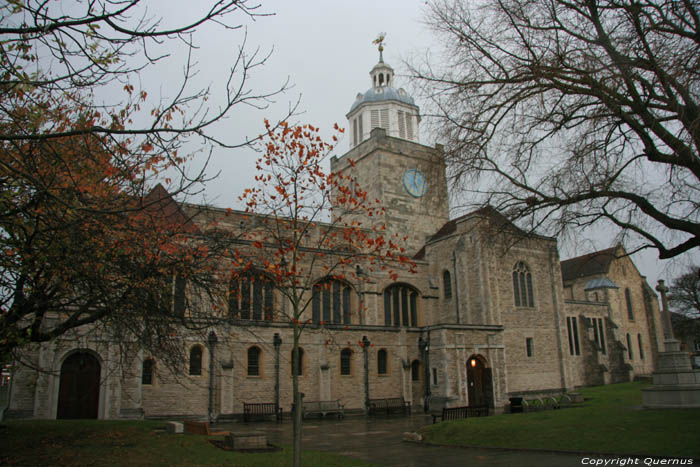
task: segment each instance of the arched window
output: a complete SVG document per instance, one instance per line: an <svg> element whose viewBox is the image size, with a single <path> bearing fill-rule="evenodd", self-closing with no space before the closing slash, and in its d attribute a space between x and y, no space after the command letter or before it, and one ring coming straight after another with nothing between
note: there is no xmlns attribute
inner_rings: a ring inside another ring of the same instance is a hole
<svg viewBox="0 0 700 467"><path fill-rule="evenodd" d="M295 368L294 361L294 351L291 352L290 357L292 375L296 374L300 376L303 375L303 362L304 352L303 348L299 347L298 349L299 355L299 359Z"/></svg>
<svg viewBox="0 0 700 467"><path fill-rule="evenodd" d="M254 346L248 349L247 356L247 376L260 376L260 361L261 351L258 347Z"/></svg>
<svg viewBox="0 0 700 467"><path fill-rule="evenodd" d="M340 375L351 375L352 368L351 367L351 363L352 351L348 348L346 348L341 351L340 356Z"/></svg>
<svg viewBox="0 0 700 467"><path fill-rule="evenodd" d="M153 381L154 360L150 358L143 361L142 374L142 385L151 385Z"/></svg>
<svg viewBox="0 0 700 467"><path fill-rule="evenodd" d="M643 349L642 340L641 334L638 334L637 336L639 352L640 359L644 360L644 353Z"/></svg>
<svg viewBox="0 0 700 467"><path fill-rule="evenodd" d="M411 377L413 382L416 382L420 381L420 361L416 359L412 361L411 366Z"/></svg>
<svg viewBox="0 0 700 467"><path fill-rule="evenodd" d="M626 287L625 292L625 297L628 316L628 318L631 322L634 318L631 299L630 289Z"/></svg>
<svg viewBox="0 0 700 467"><path fill-rule="evenodd" d="M446 299L451 299L452 295L452 291L451 276L450 272L446 269L443 273L443 277L444 297Z"/></svg>
<svg viewBox="0 0 700 467"><path fill-rule="evenodd" d="M247 272L236 276L231 280L228 299L229 315L233 318L248 320L262 320L271 321L273 317L274 302L273 283L269 277L259 272Z"/></svg>
<svg viewBox="0 0 700 467"><path fill-rule="evenodd" d="M633 354L631 338L629 332L627 335L626 333L626 338L628 354L628 357L631 361L633 358Z"/></svg>
<svg viewBox="0 0 700 467"><path fill-rule="evenodd" d="M379 375L385 375L388 373L387 356L387 351L384 349L379 349L377 356L377 369Z"/></svg>
<svg viewBox="0 0 700 467"><path fill-rule="evenodd" d="M528 267L524 262L520 261L514 265L512 275L513 279L514 299L516 307L534 307L534 299L533 292L532 277Z"/></svg>
<svg viewBox="0 0 700 467"><path fill-rule="evenodd" d="M190 349L189 364L189 375L197 376L201 375L202 371L202 346L195 346Z"/></svg>
<svg viewBox="0 0 700 467"><path fill-rule="evenodd" d="M418 326L418 292L410 286L401 284L395 284L384 290L384 307L385 325L398 327L401 326Z"/></svg>
<svg viewBox="0 0 700 467"><path fill-rule="evenodd" d="M315 284L313 288L312 305L312 321L315 323L351 324L351 311L352 289L349 285L344 282L333 279L326 279Z"/></svg>

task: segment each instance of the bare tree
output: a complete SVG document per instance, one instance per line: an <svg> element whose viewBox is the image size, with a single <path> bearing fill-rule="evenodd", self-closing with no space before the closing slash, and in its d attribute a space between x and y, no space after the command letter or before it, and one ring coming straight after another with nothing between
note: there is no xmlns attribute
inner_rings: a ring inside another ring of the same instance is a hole
<svg viewBox="0 0 700 467"><path fill-rule="evenodd" d="M465 195L476 195L479 203L490 204L521 225L557 234L571 227L612 226L630 241L629 252L653 247L662 259L675 257L700 245L698 182L700 178L700 9L697 2L669 0L496 0L477 1L435 0L429 4L427 20L445 46L444 54L431 53L431 62L411 67L430 101L444 142L452 179Z"/></svg>
<svg viewBox="0 0 700 467"><path fill-rule="evenodd" d="M222 140L213 134L213 126L239 105L264 107L270 97L284 90L284 84L271 92L253 92L248 83L249 72L265 63L268 55L246 51L245 36L233 36L233 60L227 76L213 78L220 87L196 88L192 79L198 71L193 58L199 28L217 27L225 34L242 27L243 22L260 16L257 6L244 0L212 1L197 5L200 14L184 25L164 26L168 19L152 15L141 0L92 0L69 2L5 1L0 8L0 357L25 344L49 341L83 325L100 326L121 343L133 338L173 363L180 361L177 326L201 327L209 325L186 300L197 295L215 296L221 286L214 266L227 249L228 238L205 235L178 208L172 198L198 190L206 180L203 169L189 175L187 167L193 156L184 153L184 145L191 140L206 156L216 146L228 148L250 144L250 140ZM169 80L177 85L172 98L152 97L140 84L143 73L158 66L178 46L187 53L182 76ZM153 188L161 181L169 189Z"/></svg>
<svg viewBox="0 0 700 467"><path fill-rule="evenodd" d="M675 312L691 318L700 318L700 269L696 266L691 266L687 272L676 278L671 282L669 300Z"/></svg>

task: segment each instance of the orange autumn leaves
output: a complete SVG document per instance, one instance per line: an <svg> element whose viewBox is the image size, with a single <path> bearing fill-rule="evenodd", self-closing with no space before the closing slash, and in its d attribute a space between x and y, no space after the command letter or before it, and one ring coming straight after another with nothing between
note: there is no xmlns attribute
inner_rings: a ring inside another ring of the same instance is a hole
<svg viewBox="0 0 700 467"><path fill-rule="evenodd" d="M342 279L348 274L354 275L354 266L362 264L369 272L384 270L396 281L400 269L415 270L415 264L406 256L402 244L404 240L395 236L386 238L386 227L380 220L385 213L379 199L370 200L358 181L355 162L350 160L347 172L329 172L323 166L335 148L334 144L323 141L318 128L310 124L293 125L283 122L274 127L265 120L266 134L261 136L263 152L256 162L255 187L245 189L239 199L244 202L247 212L260 215L257 227L244 234L254 252L241 253L248 257L248 263L261 266L281 284L307 286L320 277L327 276ZM335 144L344 131L335 124L332 140Z"/></svg>

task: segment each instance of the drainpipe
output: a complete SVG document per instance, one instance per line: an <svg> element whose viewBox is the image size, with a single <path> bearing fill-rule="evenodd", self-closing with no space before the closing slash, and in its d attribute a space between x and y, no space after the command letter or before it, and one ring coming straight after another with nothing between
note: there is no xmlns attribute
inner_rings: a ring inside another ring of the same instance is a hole
<svg viewBox="0 0 700 467"><path fill-rule="evenodd" d="M368 413L370 404L369 402L370 398L369 385L369 368L368 351L370 346L370 342L367 338L367 336L363 336L362 341L362 345L364 356L364 375L365 397L365 408Z"/></svg>
<svg viewBox="0 0 700 467"><path fill-rule="evenodd" d="M429 351L430 341L429 330L426 341L421 337L419 337L419 350L421 353L424 367L425 394L424 399L424 412L428 413L430 409L429 403L431 395L430 368Z"/></svg>
<svg viewBox="0 0 700 467"><path fill-rule="evenodd" d="M209 419L210 423L214 423L216 419L214 408L214 389L215 377L214 373L215 363L215 347L218 340L216 335L212 330L208 336L208 341L210 354L209 365L209 398L208 403Z"/></svg>
<svg viewBox="0 0 700 467"><path fill-rule="evenodd" d="M452 257L454 277L455 302L456 310L456 323L461 324L460 310L459 301L459 284L457 268L457 262L456 249L452 253Z"/></svg>
<svg viewBox="0 0 700 467"><path fill-rule="evenodd" d="M279 333L274 333L273 343L275 351L275 382L274 393L275 407L275 411L276 417L279 412L279 388L280 390L279 381L279 357L280 347L282 343L282 339L280 338Z"/></svg>
<svg viewBox="0 0 700 467"><path fill-rule="evenodd" d="M363 282L362 278L365 274L363 270L359 264L356 267L356 273L358 281L358 288L359 322L363 326L365 320L364 317L364 304L363 302L364 298L363 291Z"/></svg>

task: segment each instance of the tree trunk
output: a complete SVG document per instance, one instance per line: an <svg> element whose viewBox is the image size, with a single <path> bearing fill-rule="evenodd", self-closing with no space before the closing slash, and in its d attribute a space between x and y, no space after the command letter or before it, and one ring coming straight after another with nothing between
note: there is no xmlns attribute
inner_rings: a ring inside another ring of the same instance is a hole
<svg viewBox="0 0 700 467"><path fill-rule="evenodd" d="M299 368L299 339L300 329L296 320L294 320L293 329L293 360L292 364L294 409L293 414L293 441L294 467L301 467L301 444L302 422L302 398L299 389L299 377L297 369ZM297 316L296 309L294 315Z"/></svg>

